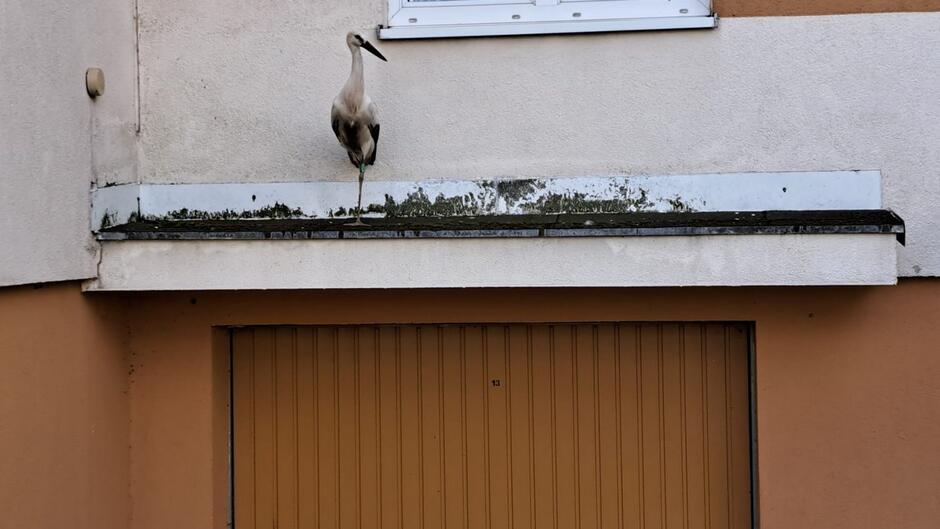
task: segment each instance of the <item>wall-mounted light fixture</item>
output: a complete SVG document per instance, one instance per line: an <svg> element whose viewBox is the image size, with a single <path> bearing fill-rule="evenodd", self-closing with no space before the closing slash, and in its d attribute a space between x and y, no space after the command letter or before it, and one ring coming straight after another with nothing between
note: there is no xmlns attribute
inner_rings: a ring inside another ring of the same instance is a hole
<svg viewBox="0 0 940 529"><path fill-rule="evenodd" d="M89 96L95 98L102 95L105 89L105 79L103 70L99 68L89 68L86 72L86 89Z"/></svg>

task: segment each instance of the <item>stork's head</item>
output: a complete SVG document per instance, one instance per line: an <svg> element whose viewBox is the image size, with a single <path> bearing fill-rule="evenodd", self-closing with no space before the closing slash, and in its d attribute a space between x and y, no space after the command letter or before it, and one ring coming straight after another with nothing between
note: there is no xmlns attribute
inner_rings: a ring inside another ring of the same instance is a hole
<svg viewBox="0 0 940 529"><path fill-rule="evenodd" d="M365 49L377 57L384 61L388 61L373 45L362 37L359 33L353 32L348 32L346 38L347 45L352 52L360 48Z"/></svg>

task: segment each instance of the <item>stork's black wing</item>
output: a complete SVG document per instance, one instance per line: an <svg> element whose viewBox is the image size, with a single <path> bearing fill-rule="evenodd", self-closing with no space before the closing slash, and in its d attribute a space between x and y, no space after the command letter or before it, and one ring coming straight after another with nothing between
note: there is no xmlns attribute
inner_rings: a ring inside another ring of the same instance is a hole
<svg viewBox="0 0 940 529"><path fill-rule="evenodd" d="M367 162L369 165L373 165L375 161L377 153L377 147L380 131L380 124L376 123L369 126L369 130L374 143L372 154Z"/></svg>

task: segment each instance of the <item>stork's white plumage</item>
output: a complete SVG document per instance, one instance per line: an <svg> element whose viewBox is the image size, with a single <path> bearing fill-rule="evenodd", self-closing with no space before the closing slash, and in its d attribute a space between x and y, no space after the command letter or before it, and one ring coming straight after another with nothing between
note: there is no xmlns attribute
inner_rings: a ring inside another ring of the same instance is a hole
<svg viewBox="0 0 940 529"><path fill-rule="evenodd" d="M350 162L359 169L359 190L355 225L364 225L361 221L361 205L362 187L366 165L371 165L375 163L380 127L377 118L377 108L365 92L361 49L365 49L384 61L388 61L376 48L357 33L349 32L345 38L352 57L352 66L349 78L333 102L331 113L331 123L334 133L347 152Z"/></svg>

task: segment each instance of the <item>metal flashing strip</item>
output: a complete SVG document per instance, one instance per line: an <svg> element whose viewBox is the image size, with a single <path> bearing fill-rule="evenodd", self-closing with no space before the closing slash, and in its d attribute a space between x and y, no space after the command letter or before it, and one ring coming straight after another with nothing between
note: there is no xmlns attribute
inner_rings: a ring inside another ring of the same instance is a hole
<svg viewBox="0 0 940 529"><path fill-rule="evenodd" d="M445 25L379 27L378 34L380 40L477 37L583 33L691 29L706 29L718 27L718 16L697 16L695 17L673 17L580 21L554 21L523 23L463 24Z"/></svg>
<svg viewBox="0 0 940 529"><path fill-rule="evenodd" d="M748 226L730 227L726 226L630 228L596 229L583 230L575 229L545 229L545 237L583 237L587 236L606 237L678 236L725 235L784 235L807 234L878 234L893 233L898 234L900 240L903 235L903 229L895 226L876 225L854 226L847 225L803 226L796 225L792 226Z"/></svg>
<svg viewBox="0 0 940 529"><path fill-rule="evenodd" d="M855 234L894 234L903 245L905 232L903 220L889 210L849 210L844 211L701 212L697 213L639 213L579 215L507 215L501 216L426 218L393 218L371 219L369 226L347 226L344 219L244 220L218 221L161 221L139 222L108 228L97 234L100 241L137 240L294 240L327 239L398 239L615 237L735 235Z"/></svg>

